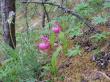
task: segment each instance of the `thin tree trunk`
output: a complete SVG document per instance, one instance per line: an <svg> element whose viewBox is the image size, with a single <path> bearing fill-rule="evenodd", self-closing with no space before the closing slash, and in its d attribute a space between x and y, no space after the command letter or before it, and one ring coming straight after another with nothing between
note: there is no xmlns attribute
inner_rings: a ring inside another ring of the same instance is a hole
<svg viewBox="0 0 110 82"><path fill-rule="evenodd" d="M2 21L3 32L3 36L4 42L5 42L14 49L16 47L16 43L15 30L15 15L12 14L15 13L15 0L1 0L1 7ZM8 22L8 21L10 18L11 20ZM12 16L12 17L9 16L13 15ZM14 13L11 13L12 12Z"/></svg>
<svg viewBox="0 0 110 82"><path fill-rule="evenodd" d="M0 22L1 20L1 5L0 7ZM1 0L0 0L0 4L1 4Z"/></svg>

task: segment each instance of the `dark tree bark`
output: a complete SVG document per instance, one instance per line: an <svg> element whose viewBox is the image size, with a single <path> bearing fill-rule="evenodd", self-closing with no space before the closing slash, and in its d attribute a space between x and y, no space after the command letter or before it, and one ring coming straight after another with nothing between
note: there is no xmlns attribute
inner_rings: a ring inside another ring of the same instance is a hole
<svg viewBox="0 0 110 82"><path fill-rule="evenodd" d="M16 43L15 30L15 0L1 0L1 8L2 22L3 32L3 36L4 42L5 42L14 49L16 47Z"/></svg>

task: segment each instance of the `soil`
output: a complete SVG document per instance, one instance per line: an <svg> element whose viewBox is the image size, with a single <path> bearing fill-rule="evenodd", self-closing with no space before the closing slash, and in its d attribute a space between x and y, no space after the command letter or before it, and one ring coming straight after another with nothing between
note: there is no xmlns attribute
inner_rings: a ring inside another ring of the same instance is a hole
<svg viewBox="0 0 110 82"><path fill-rule="evenodd" d="M109 80L104 76L102 74L101 78L95 79L96 78L94 73L90 71L96 70L99 71L98 67L96 65L96 63L95 63L90 60L91 54L92 53L88 53L84 52L81 56L77 56L72 58L68 58L63 55L60 56L58 60L58 66L62 68L59 69L58 77L64 76L65 77L64 81L54 81L57 82L110 82L110 80ZM103 73L104 71L108 70L109 71L110 69L106 69L106 70L102 71ZM64 61L66 61L66 66L64 62ZM100 73L99 75L101 75ZM93 77L94 75L94 79ZM88 78L90 79L87 79Z"/></svg>
<svg viewBox="0 0 110 82"><path fill-rule="evenodd" d="M53 82L110 82L110 65L108 65L106 69L100 69L95 62L91 61L91 56L94 54L90 51L88 52L87 50L87 52L84 50L83 49L81 55L76 56L74 57L70 57L70 58L66 56L63 54L60 55L58 59L58 63L57 64L59 68L57 77L56 77L57 79ZM100 49L104 51L108 51L110 49L105 45L109 45L105 42L101 42L104 44L100 45L101 48ZM106 32L110 32L110 29L109 29L105 27L102 27L98 29L101 31ZM59 79L61 80L58 79L63 77L63 80ZM108 39L109 41L109 36ZM104 49L106 50L103 50Z"/></svg>

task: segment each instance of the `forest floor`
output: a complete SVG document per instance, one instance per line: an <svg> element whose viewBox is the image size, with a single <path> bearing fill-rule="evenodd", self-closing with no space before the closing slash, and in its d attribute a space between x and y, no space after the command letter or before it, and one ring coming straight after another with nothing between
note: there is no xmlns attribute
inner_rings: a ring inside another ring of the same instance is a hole
<svg viewBox="0 0 110 82"><path fill-rule="evenodd" d="M59 69L57 77L64 77L64 81L63 79L62 81L57 79L57 80L54 81L56 82L110 82L110 79L106 76L107 75L105 74L110 72L110 65L108 65L108 68L104 70L99 70L99 69L96 65L96 63L92 62L90 59L93 54L92 52L86 52L82 50L81 55L80 55L73 57L70 58L65 56L64 54L61 54L58 59L58 65ZM18 14L16 19L18 20L16 22L17 26L16 24L17 31L15 32L22 32L26 30L24 22L25 19L21 17L23 17L23 15L19 14ZM30 25L35 25L32 27L39 27L39 26L41 23L41 18L37 18L37 19L34 18L30 21L28 22L32 24ZM107 29L101 28L101 30L106 31L110 31L110 28L109 30ZM102 75L98 78L94 78L97 77L97 73L99 73L99 75ZM50 79L49 76L48 79Z"/></svg>
<svg viewBox="0 0 110 82"><path fill-rule="evenodd" d="M55 81L58 82L110 82L110 79L106 78L103 74L100 78L96 79L97 75L96 72L99 71L99 70L95 63L90 60L90 58L92 54L90 53L84 53L80 55L83 55L81 56L77 56L72 58L68 58L63 55L59 57L58 62L59 63L58 66L62 66L62 68L60 68L58 77L64 76L65 80L64 78L64 81ZM106 73L106 71L110 71L110 66L108 66L108 69L101 71L104 73Z"/></svg>
<svg viewBox="0 0 110 82"><path fill-rule="evenodd" d="M64 76L65 80L64 78L64 81L55 81L58 82L110 82L110 64L107 65L109 66L105 69L100 69L96 64L96 63L91 60L92 55L94 55L92 51L90 51L88 52L83 49L81 53L82 54L74 57L69 58L64 55L61 55L58 60L58 67L60 67L58 77ZM105 41L103 41L101 46L99 46L101 50L105 52L108 51L109 51L110 48L108 47L107 46L107 42ZM110 32L110 29L105 27L101 27L98 29L104 32ZM109 41L109 36L108 39Z"/></svg>
<svg viewBox="0 0 110 82"><path fill-rule="evenodd" d="M97 62L93 62L92 59L91 59L94 54L92 51L85 51L83 47L82 50L82 51L80 55L73 57L68 57L63 54L60 55L57 62L57 65L59 69L58 72L58 74L54 82L110 82L110 65L109 63L106 69L100 69L99 65L98 67L96 63ZM96 44L101 44L98 47L100 47L100 50L104 52L106 52L110 50L110 47L109 47L107 42L108 42L110 37L107 37L107 41L105 41L104 41L101 43L100 42ZM97 29L103 32L110 32L110 29L103 26L102 26L99 28ZM57 78L61 77L59 78L63 77L65 79L62 81ZM48 76L48 79L52 77L50 76L52 75ZM73 44L72 46L74 46Z"/></svg>

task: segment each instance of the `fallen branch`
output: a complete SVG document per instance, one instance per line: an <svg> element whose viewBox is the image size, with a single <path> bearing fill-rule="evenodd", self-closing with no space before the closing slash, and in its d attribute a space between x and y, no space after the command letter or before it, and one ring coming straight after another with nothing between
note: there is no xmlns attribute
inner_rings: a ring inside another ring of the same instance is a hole
<svg viewBox="0 0 110 82"><path fill-rule="evenodd" d="M83 21L86 26L93 30L94 28L92 24L84 18L74 11L71 10L61 5L55 4L56 3L44 2L40 2L32 1L34 2L28 1L20 1L23 3L32 3L43 4L48 5L55 6L63 10L64 13L67 13L72 15L76 17L80 20Z"/></svg>

